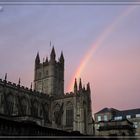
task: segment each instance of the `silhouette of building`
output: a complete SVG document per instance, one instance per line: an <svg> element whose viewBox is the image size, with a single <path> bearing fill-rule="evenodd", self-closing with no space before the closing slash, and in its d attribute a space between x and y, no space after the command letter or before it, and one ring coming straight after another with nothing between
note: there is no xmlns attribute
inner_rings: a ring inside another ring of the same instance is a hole
<svg viewBox="0 0 140 140"><path fill-rule="evenodd" d="M34 77L34 89L32 88L32 84L30 89L20 85L20 78L18 84L12 83L7 80L7 73L4 80L0 79L0 114L13 121L18 123L23 122L31 122L43 128L46 127L52 129L56 129L58 130L71 132L74 131L78 131L82 134L93 135L93 122L91 104L91 97L90 84L88 83L86 87L83 86L80 78L79 86L76 79L75 80L74 87L74 91L69 93L64 94L64 57L62 52L58 61L56 60L56 56L54 47L53 47L50 56L49 61L47 56L45 61L41 63L39 54L38 52L35 60ZM23 126L23 133L25 128ZM44 135L45 130L42 134ZM8 130L7 132L13 130ZM25 134L27 134L26 129ZM38 134L41 135L41 133Z"/></svg>

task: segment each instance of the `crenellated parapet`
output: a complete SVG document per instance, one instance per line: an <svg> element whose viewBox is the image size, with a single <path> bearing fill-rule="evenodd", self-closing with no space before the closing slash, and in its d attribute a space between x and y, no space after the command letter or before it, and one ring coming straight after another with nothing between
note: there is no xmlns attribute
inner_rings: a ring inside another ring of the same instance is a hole
<svg viewBox="0 0 140 140"><path fill-rule="evenodd" d="M71 92L67 93L63 96L66 97L71 97L75 96L75 93L74 92Z"/></svg>
<svg viewBox="0 0 140 140"><path fill-rule="evenodd" d="M23 86L18 83L16 83L9 81L1 79L0 80L0 86L1 86L6 89L10 89L11 90L12 89L19 92L24 93L31 95L37 96L40 97L50 98L50 96L48 94L34 90L30 87L30 88Z"/></svg>
<svg viewBox="0 0 140 140"><path fill-rule="evenodd" d="M49 60L47 55L46 58L45 62L43 57L43 62L40 61L39 51L37 54L35 61L35 69L37 69L41 67L50 65L51 63L52 65L57 64L59 66L64 67L64 59L63 52L61 52L61 54L59 58L58 59L57 61L56 59L56 55L55 50L53 45L53 47L50 55L50 59Z"/></svg>

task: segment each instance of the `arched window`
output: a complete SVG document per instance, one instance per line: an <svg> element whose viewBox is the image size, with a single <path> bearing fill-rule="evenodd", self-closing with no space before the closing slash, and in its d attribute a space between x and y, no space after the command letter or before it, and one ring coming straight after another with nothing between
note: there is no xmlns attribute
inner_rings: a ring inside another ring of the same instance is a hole
<svg viewBox="0 0 140 140"><path fill-rule="evenodd" d="M28 109L27 111L28 107L28 100L25 98L24 97L21 101L22 109L22 114L23 116L27 115Z"/></svg>
<svg viewBox="0 0 140 140"><path fill-rule="evenodd" d="M43 113L43 117L45 121L46 122L48 122L46 123L50 122L49 117L49 105L46 103L42 105Z"/></svg>
<svg viewBox="0 0 140 140"><path fill-rule="evenodd" d="M8 114L11 115L13 114L14 106L14 96L10 93L7 97L7 102L8 110L6 107L5 110L7 110Z"/></svg>
<svg viewBox="0 0 140 140"><path fill-rule="evenodd" d="M59 125L61 124L61 119L59 115L60 107L59 103L58 105L57 103L54 108L54 119L56 124Z"/></svg>
<svg viewBox="0 0 140 140"><path fill-rule="evenodd" d="M84 130L86 134L87 130L87 122L86 117L87 119L87 114L86 107L87 105L85 101L83 101L84 114Z"/></svg>
<svg viewBox="0 0 140 140"><path fill-rule="evenodd" d="M74 116L73 111L73 106L71 102L67 102L66 109L66 126L71 127L73 126L73 114Z"/></svg>
<svg viewBox="0 0 140 140"><path fill-rule="evenodd" d="M39 105L38 100L37 102L36 100L32 102L32 106L31 111L32 116L37 117L38 117L38 112L39 108L38 110Z"/></svg>

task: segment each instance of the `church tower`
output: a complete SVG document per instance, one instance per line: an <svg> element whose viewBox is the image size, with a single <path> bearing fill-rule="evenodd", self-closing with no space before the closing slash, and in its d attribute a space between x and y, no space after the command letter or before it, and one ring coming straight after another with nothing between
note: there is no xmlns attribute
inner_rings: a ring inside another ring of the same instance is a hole
<svg viewBox="0 0 140 140"><path fill-rule="evenodd" d="M54 47L53 47L50 55L50 59L49 61L47 56L45 62L41 63L39 54L38 52L35 61L34 79L34 89L37 91L45 93L51 95L59 96L64 94L64 58L63 53L62 51L60 57L58 61L56 60L56 56Z"/></svg>

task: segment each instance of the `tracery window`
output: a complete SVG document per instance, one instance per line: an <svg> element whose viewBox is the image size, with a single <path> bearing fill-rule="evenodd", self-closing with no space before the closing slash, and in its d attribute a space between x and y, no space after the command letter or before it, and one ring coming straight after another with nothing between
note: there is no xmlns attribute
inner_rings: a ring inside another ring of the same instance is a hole
<svg viewBox="0 0 140 140"><path fill-rule="evenodd" d="M38 106L39 108L38 103L37 101L34 101L32 105L32 111L31 109L32 114L34 117L38 117Z"/></svg>
<svg viewBox="0 0 140 140"><path fill-rule="evenodd" d="M60 125L61 123L61 118L60 117L62 116L59 115L60 111L60 105L58 104L56 104L54 108L54 120L57 125Z"/></svg>
<svg viewBox="0 0 140 140"><path fill-rule="evenodd" d="M74 116L73 111L73 107L71 102L68 102L66 108L66 126L72 127L73 125L73 114Z"/></svg>
<svg viewBox="0 0 140 140"><path fill-rule="evenodd" d="M12 115L13 114L14 104L14 97L12 95L8 95L7 99L8 111L7 109L8 113L8 114Z"/></svg>
<svg viewBox="0 0 140 140"><path fill-rule="evenodd" d="M49 122L49 108L47 102L44 106L43 104L43 114L45 122Z"/></svg>
<svg viewBox="0 0 140 140"><path fill-rule="evenodd" d="M25 98L23 99L21 105L22 103L22 115L26 115L27 113L28 102Z"/></svg>

